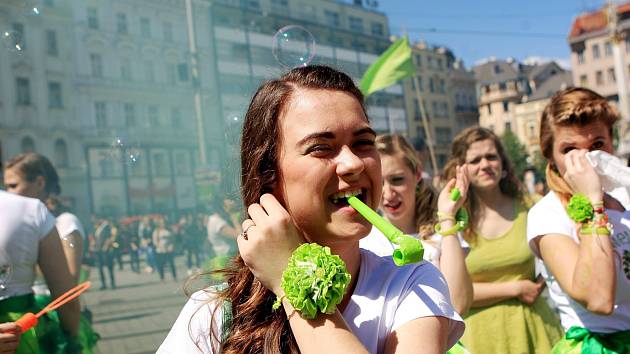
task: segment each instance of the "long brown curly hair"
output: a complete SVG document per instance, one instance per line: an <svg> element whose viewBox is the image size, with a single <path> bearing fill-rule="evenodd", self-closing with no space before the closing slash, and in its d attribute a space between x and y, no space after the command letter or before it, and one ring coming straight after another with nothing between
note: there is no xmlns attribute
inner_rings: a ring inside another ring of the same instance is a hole
<svg viewBox="0 0 630 354"><path fill-rule="evenodd" d="M502 194L515 199L519 201L523 201L523 195L520 182L499 138L495 133L486 128L475 126L466 129L461 132L455 137L451 147L451 157L445 166L444 172L445 182L455 177L457 166L466 163L466 154L471 145L476 142L486 140L491 140L495 146L502 163L502 167L505 175L499 182L499 187ZM464 204L470 215L470 226L464 233L464 238L468 241L472 241L474 226L479 222L479 202L475 193L474 187L470 185L467 199Z"/></svg>
<svg viewBox="0 0 630 354"><path fill-rule="evenodd" d="M609 128L610 137L613 137L613 126L619 118L614 108L609 105L605 98L593 91L585 88L568 88L555 94L542 113L540 129L540 145L542 154L548 161L546 172L546 177L550 190L554 191L565 206L573 193L569 186L559 173L553 160L554 126L583 126L599 120L605 123Z"/></svg>
<svg viewBox="0 0 630 354"><path fill-rule="evenodd" d="M421 179L416 186L414 211L415 228L421 238L425 239L433 234L433 226L437 220L436 215L438 194L430 184ZM421 172L421 165L414 149L407 139L401 135L397 134L385 134L377 136L375 143L377 150L380 155L385 155L400 158L411 171L414 174Z"/></svg>
<svg viewBox="0 0 630 354"><path fill-rule="evenodd" d="M281 135L279 120L297 89L307 89L330 90L346 92L355 97L365 112L363 96L348 75L326 66L314 65L293 69L279 79L266 82L258 88L251 101L245 117L241 142L241 189L242 199L245 207L258 201L262 194L273 192L279 180L278 160ZM299 349L290 327L289 322L283 311L273 311L272 306L276 296L255 278L238 254L225 269L219 271L227 282L227 288L216 294L216 310L226 301L231 304L232 316L227 335L217 339L215 333L222 333L222 329L213 328L215 321L212 321L210 334L214 343L220 343L220 351L225 354L246 353L299 353Z"/></svg>

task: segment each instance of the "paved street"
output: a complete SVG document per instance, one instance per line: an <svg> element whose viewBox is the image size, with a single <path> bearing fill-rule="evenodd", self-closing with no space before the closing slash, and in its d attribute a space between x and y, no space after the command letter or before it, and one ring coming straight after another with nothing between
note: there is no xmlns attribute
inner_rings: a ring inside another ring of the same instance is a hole
<svg viewBox="0 0 630 354"><path fill-rule="evenodd" d="M127 354L154 353L170 329L186 300L182 287L184 281L186 277L186 269L183 263L184 258L180 256L177 260L179 282L174 282L167 271L164 283L160 281L157 272L152 274L143 272L139 274L131 272L129 264L125 264L125 269L121 271L117 269L116 275L117 289L98 290L100 286L97 268L93 268L91 274L92 288L82 297L83 304L87 305L92 312L95 330L102 336L98 346L102 354Z"/></svg>

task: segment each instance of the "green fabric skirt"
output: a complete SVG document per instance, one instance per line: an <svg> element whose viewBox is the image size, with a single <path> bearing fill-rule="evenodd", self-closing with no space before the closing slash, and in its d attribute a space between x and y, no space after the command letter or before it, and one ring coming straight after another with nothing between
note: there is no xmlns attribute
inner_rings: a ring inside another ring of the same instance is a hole
<svg viewBox="0 0 630 354"><path fill-rule="evenodd" d="M564 338L559 341L552 349L552 354L630 354L630 330L611 333L600 333L592 332L587 329L581 327L573 326L567 332Z"/></svg>
<svg viewBox="0 0 630 354"><path fill-rule="evenodd" d="M80 317L78 338L81 345L83 354L92 354L96 353L96 344L100 337L93 329L86 317L82 315ZM34 297L37 308L42 309L49 304L52 300L51 296L37 295ZM60 321L56 311L48 312L47 314L48 319L60 326Z"/></svg>
<svg viewBox="0 0 630 354"><path fill-rule="evenodd" d="M46 316L42 316L39 320L36 326L23 333L20 338L20 344L16 352L18 354L37 354L62 353L66 342L65 336L58 324L52 321ZM40 310L35 301L33 294L28 294L5 299L0 301L0 323L9 322L14 322L27 312L36 313Z"/></svg>

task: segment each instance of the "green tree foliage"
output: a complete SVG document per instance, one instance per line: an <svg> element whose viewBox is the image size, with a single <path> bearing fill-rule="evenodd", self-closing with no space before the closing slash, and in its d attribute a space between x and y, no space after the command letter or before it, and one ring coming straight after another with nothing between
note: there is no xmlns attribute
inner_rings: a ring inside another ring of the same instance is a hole
<svg viewBox="0 0 630 354"><path fill-rule="evenodd" d="M536 150L533 156L533 166L535 169L538 176L545 176L546 167L547 163L547 159L542 155L541 151L537 150Z"/></svg>
<svg viewBox="0 0 630 354"><path fill-rule="evenodd" d="M502 143L507 155L515 169L515 173L521 180L525 170L529 167L527 161L528 155L526 147L519 141L517 136L510 130L506 130L504 134L502 135L501 140Z"/></svg>

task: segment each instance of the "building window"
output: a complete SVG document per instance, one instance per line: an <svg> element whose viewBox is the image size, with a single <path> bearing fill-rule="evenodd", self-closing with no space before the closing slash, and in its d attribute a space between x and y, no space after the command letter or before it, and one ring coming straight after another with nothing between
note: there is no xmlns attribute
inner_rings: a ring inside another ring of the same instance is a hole
<svg viewBox="0 0 630 354"><path fill-rule="evenodd" d="M54 147L54 156L55 166L63 168L68 166L68 151L66 142L62 139L56 139Z"/></svg>
<svg viewBox="0 0 630 354"><path fill-rule="evenodd" d="M511 123L509 122L505 122L505 131L510 132L511 130Z"/></svg>
<svg viewBox="0 0 630 354"><path fill-rule="evenodd" d="M123 80L130 81L132 80L132 71L131 62L128 58L125 58L121 59L121 68L120 66L121 72L121 77Z"/></svg>
<svg viewBox="0 0 630 354"><path fill-rule="evenodd" d="M592 45L593 58L596 59L598 59L600 57L600 53L599 46L598 44L593 44L595 45Z"/></svg>
<svg viewBox="0 0 630 354"><path fill-rule="evenodd" d="M448 117L448 104L446 102L442 102L441 105L442 114L444 117Z"/></svg>
<svg viewBox="0 0 630 354"><path fill-rule="evenodd" d="M131 128L133 128L137 126L136 114L135 105L131 103L125 103L124 106L124 111L125 123L126 127Z"/></svg>
<svg viewBox="0 0 630 354"><path fill-rule="evenodd" d="M168 22L164 22L163 25L163 30L164 40L168 42L172 42L173 40L173 27L172 23Z"/></svg>
<svg viewBox="0 0 630 354"><path fill-rule="evenodd" d="M30 85L29 79L25 78L18 77L16 79L16 83L17 105L23 106L27 106L31 104L31 100Z"/></svg>
<svg viewBox="0 0 630 354"><path fill-rule="evenodd" d="M326 24L329 26L335 27L339 27L340 25L340 18L339 13L327 10L325 10L324 13Z"/></svg>
<svg viewBox="0 0 630 354"><path fill-rule="evenodd" d="M607 71L607 79L609 83L615 83L616 81L615 71L614 68L609 68Z"/></svg>
<svg viewBox="0 0 630 354"><path fill-rule="evenodd" d="M502 71L501 66L497 65L494 65L494 74L500 74Z"/></svg>
<svg viewBox="0 0 630 354"><path fill-rule="evenodd" d="M88 28L93 29L97 29L99 28L98 15L97 9L93 7L88 7L87 10L87 20Z"/></svg>
<svg viewBox="0 0 630 354"><path fill-rule="evenodd" d="M349 26L350 30L358 32L363 32L363 22L362 18L361 18L350 16L349 19Z"/></svg>
<svg viewBox="0 0 630 354"><path fill-rule="evenodd" d="M180 81L188 81L189 79L189 74L188 65L185 63L180 63L182 64L178 64L177 68L178 72L178 76Z"/></svg>
<svg viewBox="0 0 630 354"><path fill-rule="evenodd" d="M144 63L144 67L145 79L147 82L155 82L154 66L152 61L145 61Z"/></svg>
<svg viewBox="0 0 630 354"><path fill-rule="evenodd" d="M578 64L584 64L585 60L584 51L582 50L578 50L576 54L577 54L577 60Z"/></svg>
<svg viewBox="0 0 630 354"><path fill-rule="evenodd" d="M434 93L435 91L435 87L434 80L433 78L429 78L429 89L431 93Z"/></svg>
<svg viewBox="0 0 630 354"><path fill-rule="evenodd" d="M441 115L438 108L438 102L434 101L432 103L432 114L434 117L438 117L441 116Z"/></svg>
<svg viewBox="0 0 630 354"><path fill-rule="evenodd" d="M509 112L509 102L507 101L503 101L502 103L503 107L503 111L505 112Z"/></svg>
<svg viewBox="0 0 630 354"><path fill-rule="evenodd" d="M99 128L106 128L108 124L107 123L107 115L105 102L95 102L94 105L95 115L95 119L96 127Z"/></svg>
<svg viewBox="0 0 630 354"><path fill-rule="evenodd" d="M63 106L62 95L62 91L61 84L57 82L48 82L48 107L50 108L61 109Z"/></svg>
<svg viewBox="0 0 630 354"><path fill-rule="evenodd" d="M167 82L170 84L175 84L176 82L176 78L177 72L176 65L173 63L167 63L165 64L166 76Z"/></svg>
<svg viewBox="0 0 630 354"><path fill-rule="evenodd" d="M152 37L151 36L150 22L149 18L144 17L140 19L140 31L142 36L146 38Z"/></svg>
<svg viewBox="0 0 630 354"><path fill-rule="evenodd" d="M151 127L159 127L160 125L158 110L158 107L153 105L148 107L148 120Z"/></svg>
<svg viewBox="0 0 630 354"><path fill-rule="evenodd" d="M20 45L22 51L26 48L26 38L24 24L17 22L12 24L12 29L17 35L20 40L21 40Z"/></svg>
<svg viewBox="0 0 630 354"><path fill-rule="evenodd" d="M429 68L433 68L433 57L429 56L427 58L427 65Z"/></svg>
<svg viewBox="0 0 630 354"><path fill-rule="evenodd" d="M588 86L588 84L587 75L585 74L580 76L579 81L580 86L584 87Z"/></svg>
<svg viewBox="0 0 630 354"><path fill-rule="evenodd" d="M603 75L602 71L596 71L596 85L600 86L604 84Z"/></svg>
<svg viewBox="0 0 630 354"><path fill-rule="evenodd" d="M102 58L100 54L98 54L92 53L91 55L90 53L90 58L91 70L92 76L101 78L102 76L103 78L103 71Z"/></svg>
<svg viewBox="0 0 630 354"><path fill-rule="evenodd" d="M488 103L487 108L488 115L492 115L492 113L491 104L489 104Z"/></svg>
<svg viewBox="0 0 630 354"><path fill-rule="evenodd" d="M450 128L437 128L435 129L436 137L436 141L438 145L449 145L451 142L451 132Z"/></svg>
<svg viewBox="0 0 630 354"><path fill-rule="evenodd" d="M179 108L173 108L171 112L171 126L174 128L181 128L182 126L182 119L181 112Z"/></svg>
<svg viewBox="0 0 630 354"><path fill-rule="evenodd" d="M424 87L423 86L423 77L419 76L417 77L418 87L419 91L423 91ZM415 91L415 81L416 80L412 81L412 85Z"/></svg>
<svg viewBox="0 0 630 354"><path fill-rule="evenodd" d="M23 153L35 152L36 150L34 140L30 137L24 137L21 142L21 149Z"/></svg>
<svg viewBox="0 0 630 354"><path fill-rule="evenodd" d="M605 45L605 56L607 57L612 56L613 49L612 48L612 43L608 41L606 41L604 47Z"/></svg>
<svg viewBox="0 0 630 354"><path fill-rule="evenodd" d="M437 61L437 66L439 70L443 70L443 62L441 58L438 58Z"/></svg>
<svg viewBox="0 0 630 354"><path fill-rule="evenodd" d="M371 25L371 31L372 35L379 36L384 36L384 28L383 24L374 22L372 22Z"/></svg>
<svg viewBox="0 0 630 354"><path fill-rule="evenodd" d="M125 13L117 13L116 17L117 19L117 32L121 34L127 34L128 30L127 17Z"/></svg>
<svg viewBox="0 0 630 354"><path fill-rule="evenodd" d="M440 79L439 82L439 92L443 94L445 93L445 81L444 79Z"/></svg>
<svg viewBox="0 0 630 354"><path fill-rule="evenodd" d="M58 49L56 33L54 30L46 30L46 51L49 56L58 56Z"/></svg>
<svg viewBox="0 0 630 354"><path fill-rule="evenodd" d="M536 127L532 124L533 125L529 125L529 137L533 139L534 138L536 137L535 128Z"/></svg>
<svg viewBox="0 0 630 354"><path fill-rule="evenodd" d="M420 54L416 54L418 55L415 55L416 62L415 63L417 67L421 67L422 65L422 58Z"/></svg>

